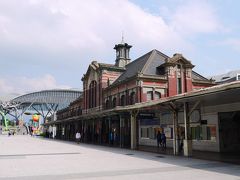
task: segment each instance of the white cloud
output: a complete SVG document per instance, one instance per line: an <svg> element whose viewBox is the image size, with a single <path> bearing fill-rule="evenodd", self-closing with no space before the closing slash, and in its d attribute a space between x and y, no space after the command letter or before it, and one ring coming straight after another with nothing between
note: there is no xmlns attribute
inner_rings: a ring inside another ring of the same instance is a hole
<svg viewBox="0 0 240 180"><path fill-rule="evenodd" d="M135 47L141 50L148 48L148 50L155 48L165 51L173 51L191 50L192 46L188 39L190 35L203 32L212 32L217 30L220 26L214 10L211 6L204 1L188 1L178 7L173 12L168 9L170 22L168 24L160 15L152 14L127 0L120 0L116 1L108 0L101 1L97 0L80 1L76 0L67 1L63 0L54 1L44 0L24 0L20 1L16 0L10 6L8 1L0 1L0 27L4 27L0 34L0 39L2 43L6 42L22 46L26 46L40 48L45 48L51 51L55 52L71 50L77 50L81 52L87 52L93 56L100 53L109 51L109 47L113 47L114 43L120 42L121 37L121 32L124 31L126 41L134 43Z"/></svg>
<svg viewBox="0 0 240 180"><path fill-rule="evenodd" d="M52 75L48 74L47 74L42 77L34 78L22 77L18 78L19 80L17 81L21 82L21 86L24 87L26 87L26 89L30 89L30 91L37 91L45 89L68 89L71 87L64 85L58 85L55 79Z"/></svg>
<svg viewBox="0 0 240 180"><path fill-rule="evenodd" d="M219 30L223 30L223 29L219 20L216 13L215 9L206 1L185 1L187 2L183 4L178 7L175 11L176 12L171 12L172 14L170 18L171 19L170 26L176 31L186 36L190 36L197 33L210 33L215 32Z"/></svg>
<svg viewBox="0 0 240 180"><path fill-rule="evenodd" d="M5 94L11 92L13 92L14 88L8 84L10 83L6 82L8 81L2 78L0 78L0 95L1 93Z"/></svg>
<svg viewBox="0 0 240 180"><path fill-rule="evenodd" d="M46 74L41 77L34 78L24 77L10 77L7 79L0 78L0 94L8 94L12 93L17 92L21 94L25 94L23 93L38 91L46 89L70 89L71 87L64 85L60 85L58 84L53 76L49 74Z"/></svg>
<svg viewBox="0 0 240 180"><path fill-rule="evenodd" d="M21 45L42 47L52 49L62 50L66 48L70 49L71 48L82 50L92 50L93 46L98 51L105 50L106 46L112 45L115 43L120 42L122 29L125 33L126 39L131 41L140 46L147 45L154 47L161 47L165 49L170 48L175 48L188 44L183 39L166 24L160 16L153 15L143 10L134 4L126 0L116 1L109 0L101 1L96 0L82 1L73 0L71 1L60 0L58 1L38 0L30 1L25 0L21 1L17 1L9 7L6 1L1 2L2 9L6 6L12 10L8 11L4 10L1 13L4 18L10 20L0 23L5 29L5 33L0 32L0 39L12 43Z"/></svg>
<svg viewBox="0 0 240 180"><path fill-rule="evenodd" d="M164 53L171 53L180 52L189 55L189 51L193 51L194 47L189 38L200 33L205 33L217 31L220 27L220 23L216 16L214 9L204 1L183 1L183 4L173 10L165 9L169 14L169 23L162 16L145 11L135 4L127 0L103 0L105 1L93 0L84 1L74 0L69 1L63 0L10 0L2 0L0 3L0 51L2 51L0 58L0 65L4 66L3 75L8 73L14 74L11 68L15 65L19 65L20 67L14 66L14 71L20 71L21 73L30 74L33 78L24 77L12 78L8 81L4 81L14 92L33 91L43 89L59 88L59 86L55 79L62 77L61 68L67 74L64 78L72 76L74 77L65 82L75 81L80 81L81 75L85 73L87 65L92 61L92 58L105 62L114 63L114 51L112 48L114 44L121 41L121 32L124 31L126 43L127 42L133 45L132 49L136 58L150 50L154 49L158 49ZM34 72L43 73L38 69L41 69L44 73L53 72L55 78L48 74L42 77L34 77ZM78 77L73 72L79 72L80 76ZM80 86L80 82L76 82L76 86Z"/></svg>
<svg viewBox="0 0 240 180"><path fill-rule="evenodd" d="M229 46L233 49L239 52L240 52L240 39L236 39L231 38L227 39L221 43L221 44Z"/></svg>

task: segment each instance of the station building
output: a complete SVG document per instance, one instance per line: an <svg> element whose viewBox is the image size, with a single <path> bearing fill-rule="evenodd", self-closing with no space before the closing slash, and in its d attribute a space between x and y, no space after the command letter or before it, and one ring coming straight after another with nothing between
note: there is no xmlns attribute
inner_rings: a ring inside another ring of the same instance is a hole
<svg viewBox="0 0 240 180"><path fill-rule="evenodd" d="M189 156L193 150L224 152L235 151L240 150L240 122L239 124L240 112L239 82L235 82L224 85L217 85L211 80L204 77L193 70L194 66L191 62L182 55L177 53L170 57L157 50L153 50L147 53L132 62L129 56L131 45L122 42L122 43L115 45L116 57L115 64L107 64L94 61L90 64L86 73L82 76L83 88L83 95L75 101L71 103L69 107L57 112L57 120L53 122L49 122L46 126L55 126L57 130L56 138L68 140L74 140L76 131L80 131L83 142L130 148L135 149L139 146L157 146L156 135L158 131L165 133L167 138L167 147L173 148L175 154L179 154L179 140L184 137L184 155Z"/></svg>

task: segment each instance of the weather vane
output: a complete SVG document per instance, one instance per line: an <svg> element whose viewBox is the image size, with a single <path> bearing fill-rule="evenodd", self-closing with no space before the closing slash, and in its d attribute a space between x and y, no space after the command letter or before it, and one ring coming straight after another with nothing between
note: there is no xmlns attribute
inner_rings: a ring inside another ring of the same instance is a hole
<svg viewBox="0 0 240 180"><path fill-rule="evenodd" d="M122 39L121 44L124 44L124 31L122 31Z"/></svg>

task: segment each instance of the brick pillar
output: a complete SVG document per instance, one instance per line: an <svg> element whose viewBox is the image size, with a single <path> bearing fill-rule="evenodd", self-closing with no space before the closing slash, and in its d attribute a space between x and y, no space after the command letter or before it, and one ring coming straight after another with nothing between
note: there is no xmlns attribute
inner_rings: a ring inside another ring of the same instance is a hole
<svg viewBox="0 0 240 180"><path fill-rule="evenodd" d="M100 94L99 89L100 85L100 81L99 80L96 84L96 95L95 99L96 103L96 107L100 106L99 105L99 95L100 97L99 92Z"/></svg>
<svg viewBox="0 0 240 180"><path fill-rule="evenodd" d="M136 93L135 102L138 103L140 102L140 87L137 86L136 89Z"/></svg>
<svg viewBox="0 0 240 180"><path fill-rule="evenodd" d="M103 96L102 91L102 84L103 83L99 82L98 90L97 95L98 93L98 102L97 106L103 106L102 99Z"/></svg>
<svg viewBox="0 0 240 180"><path fill-rule="evenodd" d="M116 105L119 106L120 104L120 94L119 93L117 94Z"/></svg>
<svg viewBox="0 0 240 180"><path fill-rule="evenodd" d="M124 104L129 105L130 104L129 101L130 97L129 99L129 91L128 88L125 92L127 93L125 93L126 95L125 100L126 98L126 103Z"/></svg>
<svg viewBox="0 0 240 180"><path fill-rule="evenodd" d="M184 92L187 92L192 91L193 87L192 82L192 69L188 68L186 70L185 68L184 76L184 80L185 84L184 85Z"/></svg>
<svg viewBox="0 0 240 180"><path fill-rule="evenodd" d="M173 96L177 94L177 85L176 72L174 67L170 66L169 68L168 66L168 92L167 96Z"/></svg>

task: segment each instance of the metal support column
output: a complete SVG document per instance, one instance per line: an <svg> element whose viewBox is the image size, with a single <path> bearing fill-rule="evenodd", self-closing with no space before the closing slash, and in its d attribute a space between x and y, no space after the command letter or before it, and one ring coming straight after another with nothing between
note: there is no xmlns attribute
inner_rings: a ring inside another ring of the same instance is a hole
<svg viewBox="0 0 240 180"><path fill-rule="evenodd" d="M174 155L178 155L180 151L179 150L179 132L178 117L178 109L176 105L172 102L168 105L170 106L170 110L172 111L173 115L173 151Z"/></svg>
<svg viewBox="0 0 240 180"><path fill-rule="evenodd" d="M119 114L120 127L119 130L119 145L121 149L122 146L122 130L123 124L121 114Z"/></svg>
<svg viewBox="0 0 240 180"><path fill-rule="evenodd" d="M179 142L180 144L179 139L179 133L178 118L178 113L176 110L174 113L173 128L174 126L173 133L174 143L173 141L174 145L174 155L178 155L180 151L179 150Z"/></svg>
<svg viewBox="0 0 240 180"><path fill-rule="evenodd" d="M96 143L95 140L95 119L93 119L92 126L92 143Z"/></svg>
<svg viewBox="0 0 240 180"><path fill-rule="evenodd" d="M131 120L131 149L136 149L137 144L136 143L136 119L138 112L139 111L134 110L130 112L131 118L130 122Z"/></svg>
<svg viewBox="0 0 240 180"><path fill-rule="evenodd" d="M189 106L188 102L185 102L184 105L184 116L185 132L184 147L184 156L192 156L192 142L190 130L191 130L190 127L190 123L189 110Z"/></svg>
<svg viewBox="0 0 240 180"><path fill-rule="evenodd" d="M109 145L111 145L111 138L110 140L111 134L111 119L112 118L108 117L108 126L109 132L108 133Z"/></svg>

